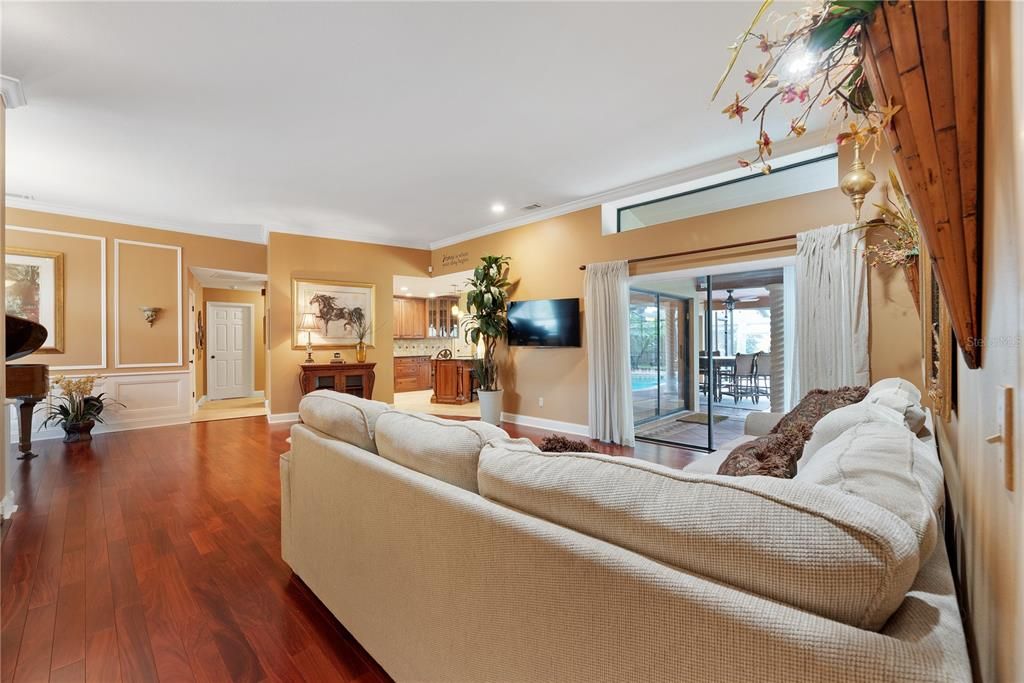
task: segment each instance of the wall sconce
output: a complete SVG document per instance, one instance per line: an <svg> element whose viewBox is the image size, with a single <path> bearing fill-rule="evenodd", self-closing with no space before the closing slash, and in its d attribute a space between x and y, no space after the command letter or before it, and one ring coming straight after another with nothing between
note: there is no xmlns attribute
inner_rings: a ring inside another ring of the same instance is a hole
<svg viewBox="0 0 1024 683"><path fill-rule="evenodd" d="M162 309L158 307L141 307L140 309L148 326L152 327L158 316L158 314Z"/></svg>

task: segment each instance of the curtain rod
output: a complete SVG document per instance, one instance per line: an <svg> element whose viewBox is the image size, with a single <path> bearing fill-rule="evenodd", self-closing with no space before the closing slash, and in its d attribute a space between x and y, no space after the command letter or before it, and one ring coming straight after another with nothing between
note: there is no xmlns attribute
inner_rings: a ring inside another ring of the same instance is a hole
<svg viewBox="0 0 1024 683"><path fill-rule="evenodd" d="M754 240L726 245L705 248L654 256L640 257L626 260L630 264L697 254L734 248L752 246L774 242L795 239L797 235L793 234L776 237ZM586 270L586 265L580 265L578 270Z"/></svg>

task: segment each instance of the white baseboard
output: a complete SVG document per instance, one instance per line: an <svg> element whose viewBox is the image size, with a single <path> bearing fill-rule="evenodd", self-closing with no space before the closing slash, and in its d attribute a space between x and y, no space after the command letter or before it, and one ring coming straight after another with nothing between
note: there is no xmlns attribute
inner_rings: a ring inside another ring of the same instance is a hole
<svg viewBox="0 0 1024 683"><path fill-rule="evenodd" d="M0 514L4 520L10 519L19 507L14 502L14 491L10 490L0 501Z"/></svg>
<svg viewBox="0 0 1024 683"><path fill-rule="evenodd" d="M541 429L549 429L553 431L565 433L580 436L589 436L589 425L571 423L552 420L530 416L503 412L502 415L502 420L514 424Z"/></svg>
<svg viewBox="0 0 1024 683"><path fill-rule="evenodd" d="M208 399L207 395L202 395L195 404L195 407L198 408L204 404L208 401Z"/></svg>
<svg viewBox="0 0 1024 683"><path fill-rule="evenodd" d="M105 424L97 423L90 433L94 435L140 429L186 424L192 422L190 417L153 417L130 420L122 420ZM32 443L40 441L60 438L64 438L64 430L58 427L53 427L41 430L34 431L32 435ZM16 443L18 439L12 439L12 443Z"/></svg>
<svg viewBox="0 0 1024 683"><path fill-rule="evenodd" d="M291 413L268 414L268 423L279 423L296 422L299 418L299 414L296 412L289 412Z"/></svg>
<svg viewBox="0 0 1024 683"><path fill-rule="evenodd" d="M252 398L256 398L265 399L265 392L262 390L258 391L255 391L251 392L249 396Z"/></svg>

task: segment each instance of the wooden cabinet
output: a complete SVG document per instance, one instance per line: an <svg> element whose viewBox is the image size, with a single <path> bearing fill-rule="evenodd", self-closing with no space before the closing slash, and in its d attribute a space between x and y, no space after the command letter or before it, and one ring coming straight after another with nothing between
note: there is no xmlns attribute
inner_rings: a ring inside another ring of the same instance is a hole
<svg viewBox="0 0 1024 683"><path fill-rule="evenodd" d="M376 363L329 363L323 364L305 363L300 365L300 387L303 395L318 389L327 389L350 394L367 399L372 399L375 376L374 368Z"/></svg>
<svg viewBox="0 0 1024 683"><path fill-rule="evenodd" d="M427 311L425 299L402 297L393 297L393 326L395 339L421 339L427 337Z"/></svg>
<svg viewBox="0 0 1024 683"><path fill-rule="evenodd" d="M416 356L412 357L395 357L394 362L394 391L399 392L425 390L432 388L431 369L431 362L429 356Z"/></svg>
<svg viewBox="0 0 1024 683"><path fill-rule="evenodd" d="M473 361L469 359L435 359L431 361L434 367L433 394L431 398L431 403L454 404L460 405L473 401L478 384L473 371Z"/></svg>
<svg viewBox="0 0 1024 683"><path fill-rule="evenodd" d="M458 325L458 320L451 312L452 305L458 304L459 299L455 297L445 296L426 300L427 329L432 328L436 337L451 337L454 328L455 336L459 336Z"/></svg>

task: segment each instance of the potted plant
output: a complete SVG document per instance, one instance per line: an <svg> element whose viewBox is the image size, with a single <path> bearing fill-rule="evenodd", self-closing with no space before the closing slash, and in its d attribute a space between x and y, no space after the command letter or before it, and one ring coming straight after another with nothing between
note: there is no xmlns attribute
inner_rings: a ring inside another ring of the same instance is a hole
<svg viewBox="0 0 1024 683"><path fill-rule="evenodd" d="M482 265L476 267L468 283L469 287L466 303L467 312L465 337L474 347L483 346L483 352L474 362L474 369L480 385L479 394L482 420L495 425L500 424L501 418L503 391L499 388L495 358L495 352L498 342L506 338L508 329L507 312L509 283L508 276L510 258L505 256L486 256L481 259Z"/></svg>
<svg viewBox="0 0 1024 683"><path fill-rule="evenodd" d="M96 422L105 422L101 416L106 406L112 404L123 406L124 404L107 397L102 393L93 397L92 392L98 377L94 375L76 378L60 376L52 383L60 392L45 409L45 416L39 429L46 428L53 424L61 426L65 432L64 443L91 441L91 431Z"/></svg>

